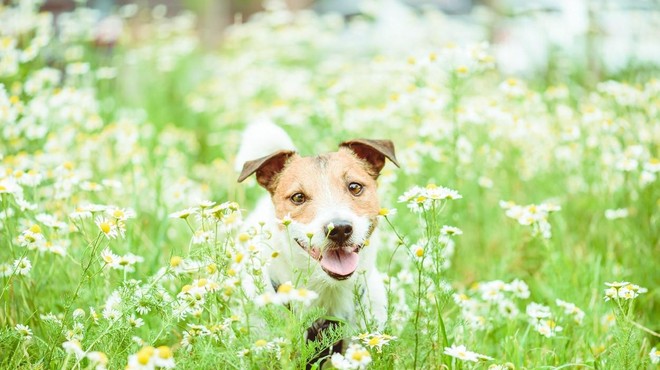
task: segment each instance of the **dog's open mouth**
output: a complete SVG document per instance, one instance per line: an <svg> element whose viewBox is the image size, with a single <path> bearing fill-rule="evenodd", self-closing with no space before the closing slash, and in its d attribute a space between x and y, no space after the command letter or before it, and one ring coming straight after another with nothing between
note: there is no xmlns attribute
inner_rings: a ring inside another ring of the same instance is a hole
<svg viewBox="0 0 660 370"><path fill-rule="evenodd" d="M295 240L301 248L309 253L312 258L318 261L324 271L330 276L338 280L343 280L349 278L357 269L359 261L359 252L363 246L355 244L336 248L327 248L322 252L318 247L308 247L306 243L296 238Z"/></svg>

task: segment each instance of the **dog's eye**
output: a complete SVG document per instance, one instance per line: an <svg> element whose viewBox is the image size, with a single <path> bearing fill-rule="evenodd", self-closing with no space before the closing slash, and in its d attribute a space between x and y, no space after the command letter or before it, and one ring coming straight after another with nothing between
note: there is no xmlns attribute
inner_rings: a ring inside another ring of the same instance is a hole
<svg viewBox="0 0 660 370"><path fill-rule="evenodd" d="M348 190L355 196L357 196L361 194L363 190L363 185L360 184L355 182L351 182L348 186Z"/></svg>
<svg viewBox="0 0 660 370"><path fill-rule="evenodd" d="M302 193L294 193L290 198L290 199L294 204L299 205L300 205L305 202L306 198L304 194Z"/></svg>

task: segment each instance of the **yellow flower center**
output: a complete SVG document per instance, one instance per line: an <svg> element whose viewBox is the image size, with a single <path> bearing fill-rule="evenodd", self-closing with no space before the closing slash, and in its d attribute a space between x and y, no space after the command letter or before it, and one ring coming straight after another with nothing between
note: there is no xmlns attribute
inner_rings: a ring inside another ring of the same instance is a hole
<svg viewBox="0 0 660 370"><path fill-rule="evenodd" d="M361 362L365 357L369 356L367 351L357 351L353 353L351 357L354 361Z"/></svg>
<svg viewBox="0 0 660 370"><path fill-rule="evenodd" d="M375 346L381 343L381 341L379 337L373 337L368 341L368 345L371 346Z"/></svg>
<svg viewBox="0 0 660 370"><path fill-rule="evenodd" d="M36 234L37 233L41 233L41 229L39 225L35 224L30 227L30 231Z"/></svg>
<svg viewBox="0 0 660 370"><path fill-rule="evenodd" d="M111 228L110 224L107 222L101 222L99 226L102 232L106 234L107 234L110 232Z"/></svg>
<svg viewBox="0 0 660 370"><path fill-rule="evenodd" d="M291 292L291 291L293 288L291 284L285 284L287 283L280 285L277 290L278 293L283 293L283 294Z"/></svg>
<svg viewBox="0 0 660 370"><path fill-rule="evenodd" d="M163 359L168 359L172 357L172 353L171 349L167 346L159 346L158 349L159 357Z"/></svg>
<svg viewBox="0 0 660 370"><path fill-rule="evenodd" d="M462 65L456 68L456 72L460 74L467 74L469 72L469 68L466 66Z"/></svg>
<svg viewBox="0 0 660 370"><path fill-rule="evenodd" d="M172 267L176 267L180 265L183 259L181 258L183 257L176 256L172 256L170 260L170 266Z"/></svg>
<svg viewBox="0 0 660 370"><path fill-rule="evenodd" d="M266 346L268 342L267 341L263 339L260 339L256 341L255 344L256 347L264 347Z"/></svg>
<svg viewBox="0 0 660 370"><path fill-rule="evenodd" d="M154 352L154 348L150 346L146 346L148 347L144 347L138 351L137 356L138 361L141 365L145 365L148 364Z"/></svg>

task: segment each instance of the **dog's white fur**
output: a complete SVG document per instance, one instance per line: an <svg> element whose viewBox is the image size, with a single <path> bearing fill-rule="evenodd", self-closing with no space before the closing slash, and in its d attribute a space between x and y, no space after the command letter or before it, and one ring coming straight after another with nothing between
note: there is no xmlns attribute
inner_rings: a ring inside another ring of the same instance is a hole
<svg viewBox="0 0 660 370"><path fill-rule="evenodd" d="M260 199L255 209L246 220L246 225L253 227L265 222L267 228L274 233L269 245L280 254L272 262L263 275L267 285L299 281L299 286L316 292L319 296L312 302L312 307L322 307L329 316L341 318L354 327L381 329L386 320L387 312L387 295L382 276L376 268L376 255L379 248L369 241L377 239L375 232L371 236L371 240L367 241L371 221L366 217L356 215L348 206L337 203L328 181L323 181L327 186L322 189L317 189L316 199L322 203L321 210L307 225L293 220L286 230L280 230L280 220L276 219L274 206L267 195ZM337 280L329 276L309 254L298 245L294 238L309 243L311 234L311 246L322 246L325 242L324 226L336 219L349 221L353 227L351 242L355 244L367 243L359 253L359 263L356 272L346 280ZM294 150L291 140L281 128L270 122L261 121L246 128L236 162L237 167L242 166L246 160L262 157L280 149ZM271 255L274 250L264 250L264 255Z"/></svg>

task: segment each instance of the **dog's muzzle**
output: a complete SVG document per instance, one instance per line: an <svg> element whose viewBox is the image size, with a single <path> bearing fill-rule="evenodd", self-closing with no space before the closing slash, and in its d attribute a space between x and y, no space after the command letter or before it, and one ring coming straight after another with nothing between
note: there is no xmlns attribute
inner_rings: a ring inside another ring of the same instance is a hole
<svg viewBox="0 0 660 370"><path fill-rule="evenodd" d="M359 253L364 244L355 244L339 247L332 245L322 251L318 248L314 247L310 247L304 242L296 238L295 240L300 247L307 252L314 259L318 261L322 269L331 277L337 280L344 280L349 278L357 269L359 262Z"/></svg>

